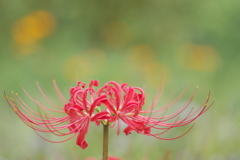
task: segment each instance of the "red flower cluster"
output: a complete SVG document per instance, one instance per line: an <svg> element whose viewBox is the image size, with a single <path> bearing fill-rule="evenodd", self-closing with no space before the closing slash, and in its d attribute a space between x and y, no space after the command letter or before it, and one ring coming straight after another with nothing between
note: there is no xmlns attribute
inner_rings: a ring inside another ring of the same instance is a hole
<svg viewBox="0 0 240 160"><path fill-rule="evenodd" d="M102 87L98 89L94 88L98 86L98 81L92 80L87 88L84 82L78 82L77 86L70 88L70 98L67 102L63 97L55 81L53 81L54 86L57 93L64 106L63 108L58 106L51 101L49 99L41 89L38 83L37 84L39 90L48 103L55 107L56 109L48 108L42 104L35 98L31 97L23 87L23 90L30 99L43 110L37 112L28 106L18 95L13 93L13 98L6 97L8 104L24 123L36 131L43 132L50 132L58 136L63 136L72 135L61 141L52 141L45 138L37 132L36 133L42 138L50 142L57 143L66 141L77 135L76 144L80 146L83 149L87 148L88 144L86 143L85 139L90 123L93 122L97 125L108 125L111 127L117 126L117 135L120 131L120 123L124 122L127 126L124 130L125 134L127 135L134 131L148 136L152 136L159 139L168 140L176 139L186 134L192 127L180 136L166 139L161 137L162 134L173 128L186 125L192 122L210 108L213 103L209 105L208 104L210 93L204 103L195 111L191 110L182 120L177 117L187 108L194 97L195 93L185 105L175 112L169 115L164 115L163 111L171 106L183 95L185 91L175 100L162 108L155 110L154 109L161 95L162 91L160 93L149 108L143 111L143 106L145 102L145 95L143 89L136 87L132 87L125 83L119 84L113 81L108 82ZM62 117L57 117L51 112L62 113L66 114ZM153 133L152 129L160 130L160 133ZM174 118L175 122L168 122ZM62 132L67 128L68 132Z"/></svg>

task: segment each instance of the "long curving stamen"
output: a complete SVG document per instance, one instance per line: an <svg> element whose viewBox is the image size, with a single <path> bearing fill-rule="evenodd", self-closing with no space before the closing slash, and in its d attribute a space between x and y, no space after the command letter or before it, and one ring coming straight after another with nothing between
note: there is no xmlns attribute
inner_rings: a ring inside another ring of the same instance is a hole
<svg viewBox="0 0 240 160"><path fill-rule="evenodd" d="M51 101L46 95L41 88L38 82L36 82L37 86L39 90L42 95L47 101L49 103L56 108L62 110L62 107L60 107ZM64 112L63 110L62 112Z"/></svg>
<svg viewBox="0 0 240 160"><path fill-rule="evenodd" d="M59 88L58 87L57 82L56 84L56 80L53 79L53 84L57 94L62 103L62 104L66 104L67 102L61 92Z"/></svg>

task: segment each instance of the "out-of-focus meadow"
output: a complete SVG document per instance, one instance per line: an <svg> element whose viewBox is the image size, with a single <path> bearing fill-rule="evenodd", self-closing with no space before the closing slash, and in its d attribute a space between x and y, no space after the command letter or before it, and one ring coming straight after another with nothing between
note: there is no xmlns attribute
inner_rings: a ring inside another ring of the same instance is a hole
<svg viewBox="0 0 240 160"><path fill-rule="evenodd" d="M0 160L32 159L37 160L49 160L84 159L89 156L100 158L102 143L102 128L92 124L86 139L90 146L84 151L75 144L75 138L67 142L56 144L46 142L40 138L15 115L7 104L4 95L4 90L10 97L11 91L17 92L27 104L32 104L29 99L21 90L20 84L32 95L41 96L34 82L38 81L45 92L55 103L61 105L52 85L52 76L56 79L59 86L65 97L69 98L69 88L76 85L77 80L88 82L92 79L98 79L101 85L108 81L125 82L145 89L147 95L146 106L150 105L164 78L165 88L159 107L163 106L174 91L173 97L177 97L189 82L190 86L183 97L171 108L182 106L191 96L198 84L199 89L197 94L190 106L197 107L206 99L209 90L211 90L211 100L217 99L212 108L198 119L193 129L186 135L179 139L171 141L164 141L134 133L127 136L122 132L118 137L115 129L110 129L110 135L109 154L128 160L151 160L164 159L164 155L169 154L169 159L210 160L235 160L240 159L240 140L239 136L240 108L240 76L239 72L240 64L240 1L230 0L197 1L187 0L180 1L158 0L103 0L99 1L93 0L74 1L52 0L30 1L32 0L16 1L0 0L0 7L0 108ZM175 129L166 133L164 137L168 138L180 135L188 129L190 126ZM49 138L56 139L53 135L45 135Z"/></svg>

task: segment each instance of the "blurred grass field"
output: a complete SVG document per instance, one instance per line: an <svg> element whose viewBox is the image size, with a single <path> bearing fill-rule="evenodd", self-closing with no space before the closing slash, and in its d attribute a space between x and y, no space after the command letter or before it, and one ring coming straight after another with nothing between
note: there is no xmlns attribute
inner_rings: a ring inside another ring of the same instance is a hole
<svg viewBox="0 0 240 160"><path fill-rule="evenodd" d="M212 102L216 97L215 105L197 120L193 129L185 136L179 139L171 141L163 141L135 133L125 136L123 132L117 137L115 128L110 130L109 154L121 157L126 160L154 160L163 159L166 154L170 153L169 159L186 160L240 160L240 140L239 135L240 109L240 76L239 72L240 64L240 30L240 1L231 0L195 1L186 0L180 1L153 0L149 1L137 0L74 1L54 0L30 1L32 0L14 1L0 0L0 98L1 116L0 127L0 160L32 159L37 160L57 160L78 159L83 160L87 157L101 157L102 137L102 128L92 125L86 139L89 144L87 149L83 150L75 144L75 139L59 144L54 144L46 142L41 139L14 114L8 106L4 97L4 90L9 96L11 91L18 92L26 103L31 104L30 100L21 90L20 84L32 95L41 96L34 82L38 81L45 92L54 102L61 105L53 89L52 80L54 76L65 97L69 98L69 88L76 85L77 79L87 83L92 79L98 79L101 85L108 81L125 82L145 89L147 95L146 106L150 105L162 81L165 80L165 89L159 107L163 106L172 93L177 97L189 82L190 86L185 94L174 107L182 106L191 96L198 84L198 92L191 106L198 107L206 98L210 89ZM188 129L190 125L186 127L174 129L163 136L170 137L179 135ZM49 135L53 139L57 138Z"/></svg>

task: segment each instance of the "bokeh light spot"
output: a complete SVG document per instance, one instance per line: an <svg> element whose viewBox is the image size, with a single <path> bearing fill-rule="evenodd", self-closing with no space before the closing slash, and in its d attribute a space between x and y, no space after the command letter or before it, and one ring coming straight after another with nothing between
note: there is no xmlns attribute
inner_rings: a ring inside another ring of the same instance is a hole
<svg viewBox="0 0 240 160"><path fill-rule="evenodd" d="M14 23L12 30L12 34L15 48L19 53L27 55L33 53L34 51L37 47L36 47L40 40L41 40L51 34L54 30L56 26L56 20L55 18L50 12L42 10L38 10L38 11L33 12L18 20Z"/></svg>
<svg viewBox="0 0 240 160"><path fill-rule="evenodd" d="M212 72L219 68L221 60L221 58L219 54L215 48L211 46L207 45L199 45L191 43L187 43L187 44L182 45L179 52L177 57L178 59L179 64L184 68L189 70L193 70L207 72Z"/></svg>
<svg viewBox="0 0 240 160"><path fill-rule="evenodd" d="M145 82L150 86L154 87L158 87L162 79L166 80L169 79L170 75L170 71L167 65L166 65L158 59L157 55L155 51L152 47L152 46L145 44L140 44L130 48L127 54L128 63L129 69L133 70L133 72L137 72L141 78Z"/></svg>
<svg viewBox="0 0 240 160"><path fill-rule="evenodd" d="M144 44L140 44L135 46L134 46L129 49L128 53L128 57L129 63L131 63L132 66L138 68L142 66L147 63L151 62L152 61L156 58L155 52L151 46Z"/></svg>
<svg viewBox="0 0 240 160"><path fill-rule="evenodd" d="M109 46L117 48L124 47L130 40L132 36L129 27L126 23L117 21L113 21L115 22L111 22L105 25L102 31L102 38L105 44Z"/></svg>
<svg viewBox="0 0 240 160"><path fill-rule="evenodd" d="M102 71L104 70L106 62L106 55L104 51L97 49L92 49L84 51L82 54L77 54L69 57L65 62L63 72L65 78L72 81L76 81L76 79L81 78L83 79L91 76L95 76L101 74Z"/></svg>

